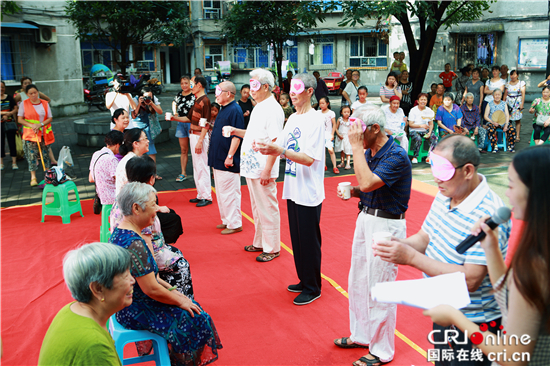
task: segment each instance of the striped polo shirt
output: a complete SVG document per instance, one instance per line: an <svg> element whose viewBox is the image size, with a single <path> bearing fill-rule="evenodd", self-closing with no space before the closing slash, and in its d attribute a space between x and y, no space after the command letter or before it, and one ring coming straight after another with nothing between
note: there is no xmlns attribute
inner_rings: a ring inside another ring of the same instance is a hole
<svg viewBox="0 0 550 366"><path fill-rule="evenodd" d="M457 253L455 249L471 232L473 225L484 215L493 215L496 209L505 205L499 196L490 189L484 176L478 173L478 175L482 181L474 191L462 202L454 208L450 209L450 203L451 199L438 193L422 226L422 230L428 234L430 240L425 252L426 256L439 261L458 265L471 264L487 266L486 255L479 242L462 254ZM478 289L470 293L471 303L466 307L461 309L468 319L476 323L487 322L501 317L500 309L492 293L492 286L487 273ZM499 226L499 243L503 256L506 256L512 224L511 220Z"/></svg>

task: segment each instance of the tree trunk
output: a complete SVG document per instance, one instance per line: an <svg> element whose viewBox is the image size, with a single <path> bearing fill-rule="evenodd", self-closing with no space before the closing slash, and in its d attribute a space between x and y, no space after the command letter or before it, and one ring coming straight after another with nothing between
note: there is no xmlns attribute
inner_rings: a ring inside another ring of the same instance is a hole
<svg viewBox="0 0 550 366"><path fill-rule="evenodd" d="M276 66L278 78L278 84L281 88L283 80L281 66L282 68L283 53L283 49L282 42L274 42L274 44L275 50L274 48L275 54Z"/></svg>
<svg viewBox="0 0 550 366"><path fill-rule="evenodd" d="M413 84L413 88L411 98L413 101L417 99L418 94L422 92L423 83L424 83L435 43L437 36L437 30L429 28L425 33L425 37L421 38L419 48L414 54L410 54L411 65L410 66L410 78Z"/></svg>

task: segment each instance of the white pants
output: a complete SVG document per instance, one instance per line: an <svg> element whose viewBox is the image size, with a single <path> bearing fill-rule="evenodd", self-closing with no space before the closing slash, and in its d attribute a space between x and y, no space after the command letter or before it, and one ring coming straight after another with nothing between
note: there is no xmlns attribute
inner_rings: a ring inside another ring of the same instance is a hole
<svg viewBox="0 0 550 366"><path fill-rule="evenodd" d="M393 220L372 216L361 212L358 216L353 241L351 265L348 284L351 340L355 343L369 346L370 353L378 357L384 362L388 362L393 359L395 350L394 341L394 333L396 325L396 304L380 303L372 300L370 290L376 283L394 281L397 275L398 267L394 264L383 261L378 257L373 257L372 242L372 233L386 231L397 237L406 238L406 220Z"/></svg>
<svg viewBox="0 0 550 366"><path fill-rule="evenodd" d="M209 138L207 133L203 141L201 154L195 154L195 148L198 142L200 136L195 134L190 133L189 137L192 156L194 181L197 189L197 198L200 199L212 200L210 170L208 164L208 156Z"/></svg>
<svg viewBox="0 0 550 366"><path fill-rule="evenodd" d="M228 229L236 229L242 227L241 199L240 178L240 174L221 170L213 169L217 200L222 223L226 225Z"/></svg>
<svg viewBox="0 0 550 366"><path fill-rule="evenodd" d="M394 139L398 140L400 144L400 146L406 151L404 152L408 152L409 142L408 143L408 138L405 132L401 131L399 131L393 135Z"/></svg>
<svg viewBox="0 0 550 366"><path fill-rule="evenodd" d="M253 215L255 224L255 234L253 244L255 248L263 248L263 252L268 253L275 253L280 252L280 215L277 197L277 185L274 178L269 180L269 185L262 186L259 179L246 178L247 184L249 190Z"/></svg>

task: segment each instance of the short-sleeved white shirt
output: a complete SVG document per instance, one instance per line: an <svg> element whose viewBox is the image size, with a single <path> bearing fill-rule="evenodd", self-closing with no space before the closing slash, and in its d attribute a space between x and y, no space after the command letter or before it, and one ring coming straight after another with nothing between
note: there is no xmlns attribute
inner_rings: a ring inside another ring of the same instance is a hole
<svg viewBox="0 0 550 366"><path fill-rule="evenodd" d="M131 129L135 127L132 122L131 111L132 110L127 95L118 94L118 96L116 92L108 92L105 97L106 103L107 105L114 101L114 102L110 109L111 117L117 109L123 108L128 112L130 121L127 129ZM115 125L112 121L110 124L110 129L113 130Z"/></svg>
<svg viewBox="0 0 550 366"><path fill-rule="evenodd" d="M324 114L321 110L317 111L323 116L324 120L325 131L326 137L330 139L330 137L333 128L332 119L336 117L335 112L331 110L329 110L325 113Z"/></svg>
<svg viewBox="0 0 550 366"><path fill-rule="evenodd" d="M450 199L438 193L435 198L421 229L429 236L429 243L425 252L426 256L441 262L460 265L471 264L487 266L486 255L479 242L462 254L456 253L456 247L471 233L471 229L478 220L485 215L492 216L498 208L504 206L503 200L489 188L485 177L478 173L482 181L470 195L456 207L450 209ZM470 320L478 323L491 321L501 316L499 307L494 298L492 286L487 273L478 289L470 293L471 302L467 307L460 309L466 316ZM512 225L511 220L499 225L499 244L502 255L506 256Z"/></svg>
<svg viewBox="0 0 550 366"><path fill-rule="evenodd" d="M325 197L324 188L325 144L325 129L323 116L313 109L304 114L294 114L289 117L283 131L279 136L276 143L280 146L300 153L304 153L315 160L310 167L301 164L297 164L288 158L286 159L285 176L282 198L291 200L297 204L310 207L315 207L322 203Z"/></svg>
<svg viewBox="0 0 550 366"><path fill-rule="evenodd" d="M488 86L490 91L491 90L493 91L497 89L498 89L506 84L505 80L499 78L499 80L498 81L493 83L489 78L486 82L486 86ZM485 96L484 100L489 103L490 102L494 100L493 94L489 94Z"/></svg>
<svg viewBox="0 0 550 366"><path fill-rule="evenodd" d="M119 196L118 195L125 184L128 183L128 180L126 172L126 165L129 160L134 157L138 155L132 152L128 152L121 160L117 166L116 171L116 175L115 186L116 184L115 196Z"/></svg>
<svg viewBox="0 0 550 366"><path fill-rule="evenodd" d="M360 107L369 105L368 101L365 101L365 103L361 103L358 99L357 101L353 102L351 106L351 109L354 110Z"/></svg>
<svg viewBox="0 0 550 366"><path fill-rule="evenodd" d="M353 103L358 100L358 89L360 85L361 85L359 80L357 81L359 86L356 87L352 81L348 82L344 90L349 96L349 100Z"/></svg>
<svg viewBox="0 0 550 366"><path fill-rule="evenodd" d="M422 112L417 106L410 110L408 121L418 125L423 124L429 125L429 122L434 120L435 115L434 111L426 106ZM421 128L414 128L409 126L409 129L412 130L421 132L428 130Z"/></svg>
<svg viewBox="0 0 550 366"><path fill-rule="evenodd" d="M267 138L274 140L279 136L282 130L285 117L283 109L273 96L256 104L250 115L250 121L245 134L241 147L241 153L240 174L244 177L254 179L260 178L260 174L264 170L268 157L252 150L252 144L255 139L260 140ZM278 178L279 172L279 157L278 157L271 171L271 178Z"/></svg>
<svg viewBox="0 0 550 366"><path fill-rule="evenodd" d="M385 127L392 131L393 133L404 130L402 126L403 126L405 116L403 111L400 107L395 114L390 109L390 104L386 104L380 108L385 112L386 118L386 122Z"/></svg>

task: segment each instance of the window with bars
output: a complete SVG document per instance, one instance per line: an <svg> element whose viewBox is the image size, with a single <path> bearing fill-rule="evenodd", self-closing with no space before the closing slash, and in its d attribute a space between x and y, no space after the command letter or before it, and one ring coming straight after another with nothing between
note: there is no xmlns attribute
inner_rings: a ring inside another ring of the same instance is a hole
<svg viewBox="0 0 550 366"><path fill-rule="evenodd" d="M313 65L332 65L334 62L334 36L320 36L314 39L314 44Z"/></svg>
<svg viewBox="0 0 550 366"><path fill-rule="evenodd" d="M298 45L297 38L295 37L291 37L293 38L289 39L290 43L289 44L288 40L284 47L285 49L286 60L287 60L291 63L293 63L296 67L298 60L298 50L297 43Z"/></svg>
<svg viewBox="0 0 550 366"><path fill-rule="evenodd" d="M221 1L205 1L207 0L203 1L204 17L206 19L221 19Z"/></svg>
<svg viewBox="0 0 550 366"><path fill-rule="evenodd" d="M31 68L31 60L34 54L33 39L33 34L22 29L18 29L18 32L9 31L2 27L1 44L1 77L4 82L16 81L18 82L24 76L33 77L33 71Z"/></svg>
<svg viewBox="0 0 550 366"><path fill-rule="evenodd" d="M218 62L223 60L223 45L206 45L205 48L205 69L213 69L216 67L217 63Z"/></svg>
<svg viewBox="0 0 550 366"><path fill-rule="evenodd" d="M456 59L455 69L459 69L471 63L479 67L486 67L490 69L493 65L495 65L497 37L495 33L481 33L479 34L457 34L455 38L455 61Z"/></svg>
<svg viewBox="0 0 550 366"><path fill-rule="evenodd" d="M350 67L362 67L383 68L388 66L387 51L387 45L381 40L377 38L369 36L350 36Z"/></svg>
<svg viewBox="0 0 550 366"><path fill-rule="evenodd" d="M266 48L262 47L250 47L239 45L233 49L234 58L234 62L239 64L241 68L247 69L256 68L264 68L269 67L269 53Z"/></svg>

